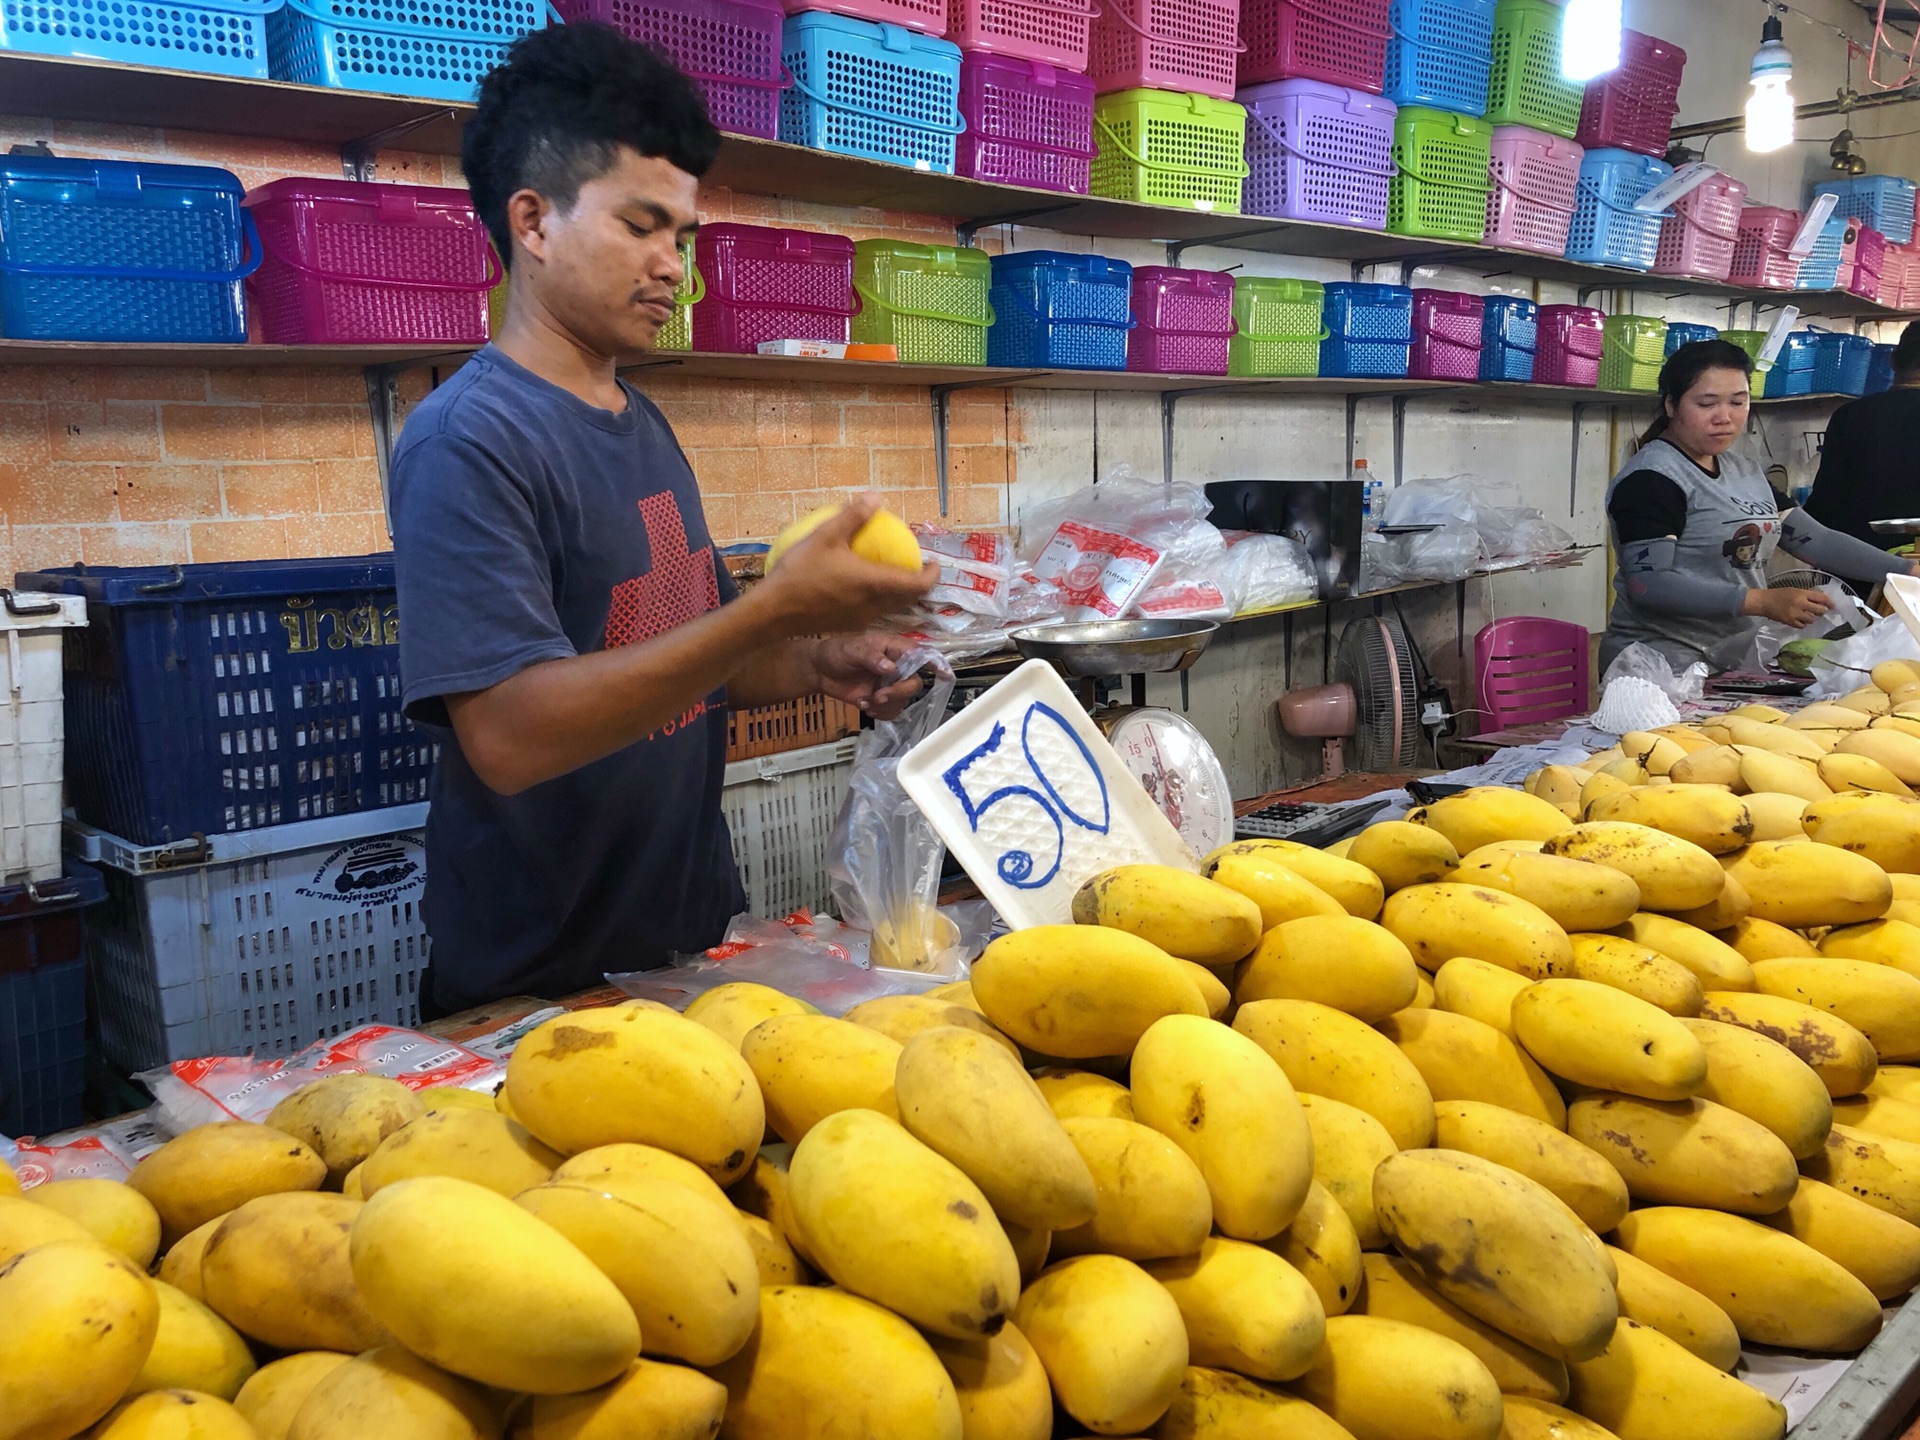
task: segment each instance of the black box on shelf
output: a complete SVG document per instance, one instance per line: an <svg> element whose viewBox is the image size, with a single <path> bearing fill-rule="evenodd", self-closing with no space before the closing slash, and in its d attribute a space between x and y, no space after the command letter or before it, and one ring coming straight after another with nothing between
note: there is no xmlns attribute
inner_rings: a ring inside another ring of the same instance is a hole
<svg viewBox="0 0 1920 1440"><path fill-rule="evenodd" d="M1362 549L1363 485L1353 480L1278 480L1244 479L1209 483L1204 490L1213 507L1209 520L1218 527L1284 535L1301 543L1310 554L1318 577L1320 599L1341 599L1352 595L1359 583Z"/></svg>

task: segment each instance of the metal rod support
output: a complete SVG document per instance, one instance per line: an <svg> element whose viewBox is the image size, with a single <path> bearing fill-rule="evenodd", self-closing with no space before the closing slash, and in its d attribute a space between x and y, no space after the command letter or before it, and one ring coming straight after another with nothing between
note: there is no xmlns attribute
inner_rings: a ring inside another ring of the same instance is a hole
<svg viewBox="0 0 1920 1440"><path fill-rule="evenodd" d="M1801 119L1828 118L1920 99L1920 84L1911 84L1897 90L1855 97L1843 106L1839 99L1811 102L1796 107L1796 116ZM1742 129L1746 122L1743 115L1672 127L1671 139L1675 141L1727 133ZM1862 136L1861 141L1870 141L1876 137Z"/></svg>
<svg viewBox="0 0 1920 1440"><path fill-rule="evenodd" d="M1467 581L1461 578L1455 585L1456 605L1457 644L1456 649L1457 657L1465 658L1465 641L1467 601L1466 589Z"/></svg>
<svg viewBox="0 0 1920 1440"><path fill-rule="evenodd" d="M1357 442L1357 413L1361 396L1351 393L1345 396L1345 425L1346 475L1351 476L1355 466Z"/></svg>
<svg viewBox="0 0 1920 1440"><path fill-rule="evenodd" d="M1174 482L1174 436L1176 412L1179 392L1168 391L1161 394L1161 408L1163 455L1163 482L1170 485Z"/></svg>
<svg viewBox="0 0 1920 1440"><path fill-rule="evenodd" d="M939 514L944 517L948 514L949 500L949 390L945 387L935 386L930 391L937 493Z"/></svg>
<svg viewBox="0 0 1920 1440"><path fill-rule="evenodd" d="M1168 266L1179 266L1186 250L1202 246L1231 246L1238 241L1259 237L1274 231L1288 228L1284 226L1267 225L1207 238L1198 238L1168 242L1166 248Z"/></svg>
<svg viewBox="0 0 1920 1440"><path fill-rule="evenodd" d="M394 141L427 125L444 120L456 121L459 117L456 111L446 109L432 111L347 143L341 150L343 178L364 182L372 181L378 153Z"/></svg>
<svg viewBox="0 0 1920 1440"><path fill-rule="evenodd" d="M1395 394L1392 399L1394 481L1396 488L1406 482L1404 471L1406 427L1406 416L1410 397L1405 394Z"/></svg>
<svg viewBox="0 0 1920 1440"><path fill-rule="evenodd" d="M375 445L383 508L388 534L392 536L391 481L391 460L399 429L398 365L385 364L367 367L364 373Z"/></svg>
<svg viewBox="0 0 1920 1440"><path fill-rule="evenodd" d="M976 218L963 221L956 226L956 238L961 247L971 246L979 230L1005 224L1014 224L1052 214L1071 207L1071 203L1060 203Z"/></svg>
<svg viewBox="0 0 1920 1440"><path fill-rule="evenodd" d="M1292 689L1294 633L1294 613L1288 612L1283 617L1283 686L1288 689Z"/></svg>

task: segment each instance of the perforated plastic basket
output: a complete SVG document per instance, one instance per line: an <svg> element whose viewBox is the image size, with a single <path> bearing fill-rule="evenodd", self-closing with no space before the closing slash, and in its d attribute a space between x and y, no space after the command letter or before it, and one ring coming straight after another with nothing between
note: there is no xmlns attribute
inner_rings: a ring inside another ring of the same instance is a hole
<svg viewBox="0 0 1920 1440"><path fill-rule="evenodd" d="M1731 274L1739 238L1740 218L1747 192L1745 183L1724 174L1714 176L1673 204L1671 217L1663 221L1653 269L1657 273L1724 283Z"/></svg>
<svg viewBox="0 0 1920 1440"><path fill-rule="evenodd" d="M1604 348L1605 315L1599 310L1584 306L1555 304L1539 307L1534 378L1535 383L1585 387L1597 387Z"/></svg>
<svg viewBox="0 0 1920 1440"><path fill-rule="evenodd" d="M1882 285L1881 277L1891 250L1884 236L1863 222L1855 221L1851 227L1851 258L1843 257L1840 278L1841 288L1861 298L1877 299Z"/></svg>
<svg viewBox="0 0 1920 1440"><path fill-rule="evenodd" d="M811 11L789 16L784 27L783 57L793 83L781 96L780 138L786 142L943 173L954 172L955 138L965 129L958 107L961 51L951 43L893 25L880 25L840 15Z"/></svg>
<svg viewBox="0 0 1920 1440"><path fill-rule="evenodd" d="M1131 305L1135 328L1128 333L1127 368L1133 371L1163 374L1228 374L1230 341L1236 327L1233 315L1234 278L1230 273L1141 265L1133 270Z"/></svg>
<svg viewBox="0 0 1920 1440"><path fill-rule="evenodd" d="M1396 234L1477 243L1484 238L1490 183L1492 126L1480 118L1415 107L1400 110L1396 118L1394 154L1396 173L1390 188L1388 229Z"/></svg>
<svg viewBox="0 0 1920 1440"><path fill-rule="evenodd" d="M723 223L703 226L696 234L695 255L707 292L693 308L692 347L702 352L755 353L761 341L784 339L848 340L853 306L853 242L843 236L767 227Z"/></svg>
<svg viewBox="0 0 1920 1440"><path fill-rule="evenodd" d="M541 0L378 0L374 4L349 0L286 0L268 16L268 43L272 78L310 85L456 101L474 100L481 77L504 61L507 48L522 35L545 25L547 16Z"/></svg>
<svg viewBox="0 0 1920 1440"><path fill-rule="evenodd" d="M1484 320L1484 302L1481 296L1456 292L1419 289L1414 291L1413 339L1408 375L1413 378L1440 380L1477 380L1480 374Z"/></svg>
<svg viewBox="0 0 1920 1440"><path fill-rule="evenodd" d="M236 177L224 170L138 162L80 160L38 155L0 155L0 335L15 339L115 342L240 343L247 338L241 282L260 264L261 250Z"/></svg>
<svg viewBox="0 0 1920 1440"><path fill-rule="evenodd" d="M1100 10L1091 30L1088 72L1099 94L1142 88L1194 93L1224 100L1234 94L1239 43L1240 0L1099 0Z"/></svg>
<svg viewBox="0 0 1920 1440"><path fill-rule="evenodd" d="M823 910L829 902L829 846L852 768L855 742L845 740L727 765L723 778L722 804L733 840L736 864L751 914L782 917L802 908Z"/></svg>
<svg viewBox="0 0 1920 1440"><path fill-rule="evenodd" d="M1576 206L1579 174L1585 151L1572 140L1520 126L1495 127L1490 144L1490 186L1487 196L1485 244L1552 255L1563 255Z"/></svg>
<svg viewBox="0 0 1920 1440"><path fill-rule="evenodd" d="M1483 115L1487 104L1496 0L1394 0L1391 10L1392 39L1387 52L1385 94L1399 105L1416 105L1467 114Z"/></svg>
<svg viewBox="0 0 1920 1440"><path fill-rule="evenodd" d="M990 365L1012 367L1050 367L1116 370L1126 369L1127 334L1133 325L1130 309L1132 266L1100 256L1029 250L993 257L991 301L995 319L988 337Z"/></svg>
<svg viewBox="0 0 1920 1440"><path fill-rule="evenodd" d="M935 36L943 36L948 25L947 0L818 0L784 0L786 12L791 16L811 12L829 12L875 24L892 25Z"/></svg>
<svg viewBox="0 0 1920 1440"><path fill-rule="evenodd" d="M1664 157L1679 104L1679 93L1687 58L1685 50L1669 42L1632 30L1623 30L1621 64L1614 70L1586 84L1577 137L1587 147L1621 148L1656 157Z"/></svg>
<svg viewBox="0 0 1920 1440"><path fill-rule="evenodd" d="M1074 71L1084 71L1089 61L1091 27L1099 6L1092 0L948 0L947 37L969 54L980 52L1030 60Z"/></svg>
<svg viewBox="0 0 1920 1440"><path fill-rule="evenodd" d="M1379 377L1403 377L1407 374L1413 337L1413 291L1403 286L1340 282L1325 286L1324 324L1329 336L1321 346L1320 373L1324 376L1350 378Z"/></svg>
<svg viewBox="0 0 1920 1440"><path fill-rule="evenodd" d="M1710 325L1679 322L1670 322L1668 326L1665 352L1668 357L1686 345L1716 339L1720 333L1716 327Z"/></svg>
<svg viewBox="0 0 1920 1440"><path fill-rule="evenodd" d="M856 243L853 284L861 307L851 322L852 341L897 345L901 362L958 365L986 365L988 328L993 320L989 304L990 260L984 251L890 240L864 240Z"/></svg>
<svg viewBox="0 0 1920 1440"><path fill-rule="evenodd" d="M1916 201L1920 188L1914 181L1901 176L1869 175L1824 182L1813 187L1813 197L1831 193L1840 198L1837 213L1864 221L1894 244L1906 244L1914 238Z"/></svg>
<svg viewBox="0 0 1920 1440"><path fill-rule="evenodd" d="M1868 395L1883 393L1891 388L1894 380L1893 357L1895 346L1891 344L1874 344L1872 352L1867 381L1864 393Z"/></svg>
<svg viewBox="0 0 1920 1440"><path fill-rule="evenodd" d="M1484 304L1480 379L1485 382L1525 383L1533 380L1538 328L1538 304L1530 299L1511 296L1490 296Z"/></svg>
<svg viewBox="0 0 1920 1440"><path fill-rule="evenodd" d="M1840 288L1840 272L1844 251L1853 226L1850 219L1835 212L1824 225L1812 249L1800 264L1792 287L1797 290L1824 291Z"/></svg>
<svg viewBox="0 0 1920 1440"><path fill-rule="evenodd" d="M41 882L10 885L0 890L0 1136L47 1135L82 1123L86 1061L87 983L83 910L105 899L105 883L97 871L69 857L63 869L56 853L53 877Z"/></svg>
<svg viewBox="0 0 1920 1440"><path fill-rule="evenodd" d="M1789 250L1803 219L1799 212L1776 207L1748 206L1741 211L1737 240L1729 278L1734 285L1782 290L1793 288L1801 264Z"/></svg>
<svg viewBox="0 0 1920 1440"><path fill-rule="evenodd" d="M1391 0L1243 0L1241 31L1246 47L1239 64L1239 82L1242 86L1284 79L1307 79L1378 94L1384 85L1387 47L1391 32L1388 17Z"/></svg>
<svg viewBox="0 0 1920 1440"><path fill-rule="evenodd" d="M1811 330L1793 332L1788 336L1784 347L1772 370L1767 373L1764 395L1768 398L1786 398L1814 393L1818 356L1818 335Z"/></svg>
<svg viewBox="0 0 1920 1440"><path fill-rule="evenodd" d="M1599 381L1600 387L1611 391L1657 391L1660 371L1666 358L1668 324L1663 319L1629 315L1608 316L1604 326L1604 350Z"/></svg>
<svg viewBox="0 0 1920 1440"><path fill-rule="evenodd" d="M1551 0L1499 0L1494 25L1486 118L1494 124L1520 124L1571 139L1576 137L1584 95L1583 87L1563 78L1561 68L1562 8Z"/></svg>
<svg viewBox="0 0 1920 1440"><path fill-rule="evenodd" d="M1245 160L1246 115L1241 105L1196 93L1182 94L1140 89L1100 95L1095 103L1094 132L1098 153L1091 166L1090 194L1223 213L1236 213L1241 209L1242 185L1249 172Z"/></svg>
<svg viewBox="0 0 1920 1440"><path fill-rule="evenodd" d="M1083 194L1089 190L1095 89L1087 77L1037 62L966 52L962 59L960 107L967 129L956 141L956 173L985 181Z"/></svg>
<svg viewBox="0 0 1920 1440"><path fill-rule="evenodd" d="M9 0L0 6L0 51L80 57L239 77L264 78L268 75L267 17L282 0L193 0L189 3L126 4L110 0Z"/></svg>
<svg viewBox="0 0 1920 1440"><path fill-rule="evenodd" d="M273 344L485 343L489 335L488 293L501 278L501 269L467 190L291 177L273 181L251 192L245 200L258 225L266 259L248 286L259 312L263 340Z"/></svg>
<svg viewBox="0 0 1920 1440"><path fill-rule="evenodd" d="M1863 335L1816 331L1813 391L1818 393L1862 395L1866 393L1873 357L1874 344L1870 338Z"/></svg>
<svg viewBox="0 0 1920 1440"><path fill-rule="evenodd" d="M1880 305L1895 309L1906 308L1904 299L1911 269L1920 259L1920 246L1889 244L1883 258L1880 279L1880 287L1875 297Z"/></svg>
<svg viewBox="0 0 1920 1440"><path fill-rule="evenodd" d="M1672 167L1660 160L1620 149L1589 150L1581 166L1577 207L1569 233L1566 257L1577 262L1648 271L1656 260L1665 212L1645 213L1634 208L1638 200L1673 174Z"/></svg>
<svg viewBox="0 0 1920 1440"><path fill-rule="evenodd" d="M778 137L778 98L784 83L781 60L783 8L779 0L555 0L555 6L568 22L595 21L608 24L663 53L701 88L711 120L722 130L769 139Z"/></svg>
<svg viewBox="0 0 1920 1440"><path fill-rule="evenodd" d="M1310 377L1319 374L1320 346L1328 336L1323 324L1324 286L1319 282L1285 278L1241 276L1235 279L1233 310L1236 331L1229 345L1229 373L1234 375Z"/></svg>
<svg viewBox="0 0 1920 1440"><path fill-rule="evenodd" d="M1243 204L1248 213L1376 230L1385 228L1393 168L1392 146L1396 106L1378 96L1313 80L1297 79L1250 86L1236 96L1247 112L1247 179Z"/></svg>

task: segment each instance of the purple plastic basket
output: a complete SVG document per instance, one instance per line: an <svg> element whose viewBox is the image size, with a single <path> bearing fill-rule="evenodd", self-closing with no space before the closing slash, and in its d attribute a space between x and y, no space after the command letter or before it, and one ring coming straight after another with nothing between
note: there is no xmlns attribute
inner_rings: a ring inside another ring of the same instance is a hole
<svg viewBox="0 0 1920 1440"><path fill-rule="evenodd" d="M839 235L726 223L702 226L695 240L696 263L706 286L705 296L693 307L692 348L700 352L755 353L761 341L785 339L814 339L846 343L854 310L852 275L855 248L851 239Z"/></svg>
<svg viewBox="0 0 1920 1440"><path fill-rule="evenodd" d="M605 23L660 51L701 87L711 119L721 130L768 139L777 139L779 95L786 83L781 61L781 41L784 10L779 0L555 0L555 7L569 24L590 20Z"/></svg>
<svg viewBox="0 0 1920 1440"><path fill-rule="evenodd" d="M1228 374L1230 341L1236 330L1232 314L1235 277L1230 273L1143 265L1133 269L1131 307L1136 326L1128 333L1127 370L1161 374Z"/></svg>
<svg viewBox="0 0 1920 1440"><path fill-rule="evenodd" d="M1534 383L1592 388L1598 385L1604 342L1605 315L1599 310L1576 305L1544 305L1539 310Z"/></svg>
<svg viewBox="0 0 1920 1440"><path fill-rule="evenodd" d="M1483 296L1456 292L1416 288L1414 295L1413 340L1408 377L1432 380L1479 380L1485 309Z"/></svg>
<svg viewBox="0 0 1920 1440"><path fill-rule="evenodd" d="M1665 154L1679 103L1679 94L1687 58L1684 48L1633 30L1622 30L1622 60L1618 67L1586 85L1577 138L1587 148L1621 148L1659 158Z"/></svg>
<svg viewBox="0 0 1920 1440"><path fill-rule="evenodd" d="M1245 184L1243 206L1245 213L1378 230L1385 229L1389 204L1396 105L1379 96L1310 79L1294 79L1249 86L1235 97L1248 111L1246 158L1250 173Z"/></svg>
<svg viewBox="0 0 1920 1440"><path fill-rule="evenodd" d="M1092 137L1095 88L1087 77L1037 62L969 52L962 55L960 107L967 129L956 141L956 173L983 181L1081 194L1089 192L1090 162L1096 152Z"/></svg>

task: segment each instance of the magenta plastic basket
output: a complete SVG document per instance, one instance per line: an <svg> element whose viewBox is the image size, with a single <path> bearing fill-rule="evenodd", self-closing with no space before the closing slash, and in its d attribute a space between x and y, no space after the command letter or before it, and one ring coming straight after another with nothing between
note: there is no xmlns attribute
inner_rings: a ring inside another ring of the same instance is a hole
<svg viewBox="0 0 1920 1440"><path fill-rule="evenodd" d="M1242 86L1289 78L1308 79L1379 95L1384 88L1387 51L1393 32L1390 16L1391 0L1243 0L1241 32L1247 48L1239 63L1239 82Z"/></svg>
<svg viewBox="0 0 1920 1440"><path fill-rule="evenodd" d="M944 36L947 24L947 0L784 0L785 13L790 16L810 11L823 11L880 24L891 24L933 36Z"/></svg>
<svg viewBox="0 0 1920 1440"><path fill-rule="evenodd" d="M568 23L603 22L660 51L700 86L712 121L724 131L770 139L778 137L779 93L785 83L781 60L782 24L785 12L779 0L555 0L555 7Z"/></svg>
<svg viewBox="0 0 1920 1440"><path fill-rule="evenodd" d="M1485 244L1552 255L1563 255L1577 204L1577 186L1585 149L1573 141L1525 126L1505 125L1494 128L1491 149Z"/></svg>
<svg viewBox="0 0 1920 1440"><path fill-rule="evenodd" d="M1843 260L1841 288L1861 298L1876 299L1880 290L1881 278L1890 248L1884 234L1857 221L1850 228L1848 244L1851 248L1851 264Z"/></svg>
<svg viewBox="0 0 1920 1440"><path fill-rule="evenodd" d="M1248 112L1246 158L1250 173L1243 189L1243 210L1251 214L1377 230L1385 229L1389 204L1396 106L1377 95L1305 78L1264 83L1242 89L1235 98Z"/></svg>
<svg viewBox="0 0 1920 1440"><path fill-rule="evenodd" d="M1597 388L1603 354L1605 315L1597 309L1575 305L1543 305L1539 309L1534 375L1534 383Z"/></svg>
<svg viewBox="0 0 1920 1440"><path fill-rule="evenodd" d="M1224 100L1232 98L1241 44L1239 38L1240 0L1099 0L1100 12L1092 26L1088 73L1100 95L1135 88L1190 92Z"/></svg>
<svg viewBox="0 0 1920 1440"><path fill-rule="evenodd" d="M1742 210L1728 282L1741 286L1786 290L1795 288L1802 262L1791 254L1790 248L1804 217L1799 212L1776 207L1750 206Z"/></svg>
<svg viewBox="0 0 1920 1440"><path fill-rule="evenodd" d="M1620 67L1586 85L1577 136L1582 145L1594 148L1620 148L1659 158L1664 157L1679 104L1679 92L1688 55L1678 45L1635 31L1623 30Z"/></svg>
<svg viewBox="0 0 1920 1440"><path fill-rule="evenodd" d="M1135 323L1127 339L1127 370L1163 374L1227 375L1229 364L1230 341L1236 330L1233 314L1234 275L1227 273L1158 266L1139 266L1132 271L1131 310Z"/></svg>
<svg viewBox="0 0 1920 1440"><path fill-rule="evenodd" d="M1415 289L1414 294L1413 340L1408 377L1417 379L1478 381L1480 372L1485 304L1482 296L1450 291Z"/></svg>
<svg viewBox="0 0 1920 1440"><path fill-rule="evenodd" d="M488 294L503 272L466 189L288 177L254 189L243 200L258 226L265 260L247 283L265 344L484 344L489 337Z"/></svg>
<svg viewBox="0 0 1920 1440"><path fill-rule="evenodd" d="M768 227L723 223L702 226L695 240L696 263L707 290L693 309L692 345L695 352L754 353L762 341L790 338L847 342L854 305L852 276L855 245L844 236Z"/></svg>
<svg viewBox="0 0 1920 1440"><path fill-rule="evenodd" d="M1663 223L1653 268L1655 273L1722 283L1729 281L1739 240L1742 210L1748 192L1745 183L1723 173L1712 178L1673 204L1670 216Z"/></svg>
<svg viewBox="0 0 1920 1440"><path fill-rule="evenodd" d="M1082 73L1088 66L1092 23L1099 7L1094 0L948 0L947 38L968 53L981 52L1027 60Z"/></svg>
<svg viewBox="0 0 1920 1440"><path fill-rule="evenodd" d="M1089 189L1090 162L1097 151L1092 138L1095 89L1087 77L1035 61L1009 59L989 54L963 53L959 104L967 128L956 141L956 173L978 180L1085 195Z"/></svg>

